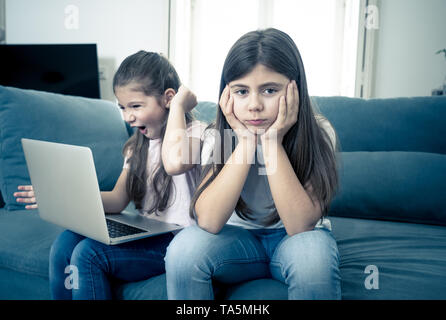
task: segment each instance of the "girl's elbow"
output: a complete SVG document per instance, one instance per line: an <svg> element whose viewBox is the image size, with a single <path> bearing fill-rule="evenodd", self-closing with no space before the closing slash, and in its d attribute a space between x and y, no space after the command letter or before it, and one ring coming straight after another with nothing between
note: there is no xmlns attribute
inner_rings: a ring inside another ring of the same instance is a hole
<svg viewBox="0 0 446 320"><path fill-rule="evenodd" d="M307 218L303 219L295 220L293 220L292 224L290 221L284 225L288 236L292 236L300 233L314 230L319 220L321 219L322 215L317 212L312 213Z"/></svg>
<svg viewBox="0 0 446 320"><path fill-rule="evenodd" d="M179 161L170 161L163 158L163 166L166 173L171 176L182 174L189 170L193 167L193 165Z"/></svg>
<svg viewBox="0 0 446 320"><path fill-rule="evenodd" d="M162 160L163 166L165 171L168 175L173 176L181 174L185 172L187 168L185 168L184 164L178 161L177 162L173 161L170 161L164 158Z"/></svg>
<svg viewBox="0 0 446 320"><path fill-rule="evenodd" d="M223 226L220 225L210 219L202 217L200 217L197 213L197 225L202 229L210 233L214 234L218 234L221 230Z"/></svg>
<svg viewBox="0 0 446 320"><path fill-rule="evenodd" d="M198 225L203 230L212 234L218 234L221 230L222 229L221 227L217 227L211 224L204 224L199 222Z"/></svg>
<svg viewBox="0 0 446 320"><path fill-rule="evenodd" d="M162 164L164 165L164 169L168 175L173 176L178 175L182 173L181 167L170 164L166 165L167 164Z"/></svg>
<svg viewBox="0 0 446 320"><path fill-rule="evenodd" d="M290 236L290 237L298 234L301 233L313 230L315 226L315 224L313 225L304 225L293 228L285 228L286 231L288 236Z"/></svg>

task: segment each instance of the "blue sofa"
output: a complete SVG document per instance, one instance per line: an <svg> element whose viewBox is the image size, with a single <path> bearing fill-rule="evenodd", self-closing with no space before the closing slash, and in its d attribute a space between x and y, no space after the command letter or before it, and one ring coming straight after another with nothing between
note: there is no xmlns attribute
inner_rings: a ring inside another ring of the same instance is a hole
<svg viewBox="0 0 446 320"><path fill-rule="evenodd" d="M316 107L331 121L337 132L340 145L340 189L330 208L330 218L341 256L342 299L446 299L446 97L426 97L366 100L342 97L313 97ZM101 190L111 190L122 168L122 146L131 133L122 120L118 109L112 102L0 86L0 185L4 206L0 211L0 299L49 299L48 270L48 257L51 244L62 229L40 219L36 210L24 210L23 206L16 203L12 195L18 185L30 183L19 138L24 137L87 146L92 149ZM287 299L287 286L272 279L259 279L235 284L215 284L218 299ZM166 299L165 274L147 280L131 283L113 282L116 299ZM209 122L215 116L215 105L201 102L197 108L197 118Z"/></svg>

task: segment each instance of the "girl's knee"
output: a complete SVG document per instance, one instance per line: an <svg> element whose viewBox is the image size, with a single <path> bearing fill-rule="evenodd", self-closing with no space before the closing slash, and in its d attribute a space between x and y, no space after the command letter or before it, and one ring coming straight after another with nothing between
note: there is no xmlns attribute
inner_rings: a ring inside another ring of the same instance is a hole
<svg viewBox="0 0 446 320"><path fill-rule="evenodd" d="M301 233L291 237L287 237L279 244L273 257L272 262L276 262L283 267L287 265L289 269L294 269L301 274L305 272L321 274L335 272L338 268L339 260L339 256L336 242L329 231L322 229L317 229L310 231Z"/></svg>
<svg viewBox="0 0 446 320"><path fill-rule="evenodd" d="M222 253L222 250L230 248L232 243L237 240L248 231L238 227L227 225L217 234L213 234L206 231L195 225L184 229L175 236L168 246L165 259L167 270L169 267L182 265L182 267L202 265L209 265L210 262L218 260Z"/></svg>
<svg viewBox="0 0 446 320"><path fill-rule="evenodd" d="M312 256L316 257L321 256L325 256L330 253L333 254L337 254L337 247L336 242L332 236L330 232L324 229L317 229L305 232L297 234L291 237L286 237L282 243L278 246L282 245L281 249L290 254L295 254L307 256Z"/></svg>
<svg viewBox="0 0 446 320"><path fill-rule="evenodd" d="M328 230L317 229L312 231L306 232L290 237L286 237L278 246L271 262L271 272L276 279L283 281L289 285L289 295L290 299L340 299L340 284L339 257L336 242Z"/></svg>
<svg viewBox="0 0 446 320"><path fill-rule="evenodd" d="M81 236L68 230L66 230L60 234L53 243L50 249L50 262L55 264L60 263L68 264L70 261L72 253L77 244L85 237Z"/></svg>
<svg viewBox="0 0 446 320"><path fill-rule="evenodd" d="M167 249L165 259L166 265L172 261L176 261L173 263L178 263L178 261L183 260L190 260L195 261L199 257L204 245L209 241L208 237L212 235L197 226L191 226L184 229L177 234L170 243Z"/></svg>
<svg viewBox="0 0 446 320"><path fill-rule="evenodd" d="M71 256L71 264L79 268L83 269L87 266L94 264L103 269L105 268L103 264L107 264L106 256L103 252L103 248L107 246L91 239L87 238L79 242L74 249Z"/></svg>

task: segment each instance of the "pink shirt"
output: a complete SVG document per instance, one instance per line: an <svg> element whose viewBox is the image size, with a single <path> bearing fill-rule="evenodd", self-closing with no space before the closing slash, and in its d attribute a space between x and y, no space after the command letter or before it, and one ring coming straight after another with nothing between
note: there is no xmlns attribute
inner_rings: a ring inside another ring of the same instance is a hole
<svg viewBox="0 0 446 320"><path fill-rule="evenodd" d="M178 224L185 227L196 223L190 216L189 211L190 201L199 182L199 178L201 171L200 164L196 164L193 168L182 174L172 176L173 187L171 189L172 194L169 199L169 206L163 211L159 211L148 215L147 210L154 194L150 179L154 169L157 168L161 160L161 147L162 143L161 139L152 139L150 143L148 154L147 170L148 174L147 185L147 191L143 200L143 208L139 209L140 213L154 219L161 221ZM192 121L187 128L187 136L202 139L202 135L207 125L198 121ZM127 162L128 157L125 157L123 168L129 169ZM198 154L201 151L197 150Z"/></svg>

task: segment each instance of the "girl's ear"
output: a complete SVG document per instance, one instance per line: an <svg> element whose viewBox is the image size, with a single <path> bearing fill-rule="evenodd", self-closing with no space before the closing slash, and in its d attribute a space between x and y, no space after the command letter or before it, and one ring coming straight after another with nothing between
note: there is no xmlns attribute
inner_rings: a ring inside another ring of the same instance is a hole
<svg viewBox="0 0 446 320"><path fill-rule="evenodd" d="M167 88L164 94L164 106L165 108L169 108L170 107L170 103L173 97L175 96L176 92L173 88Z"/></svg>

